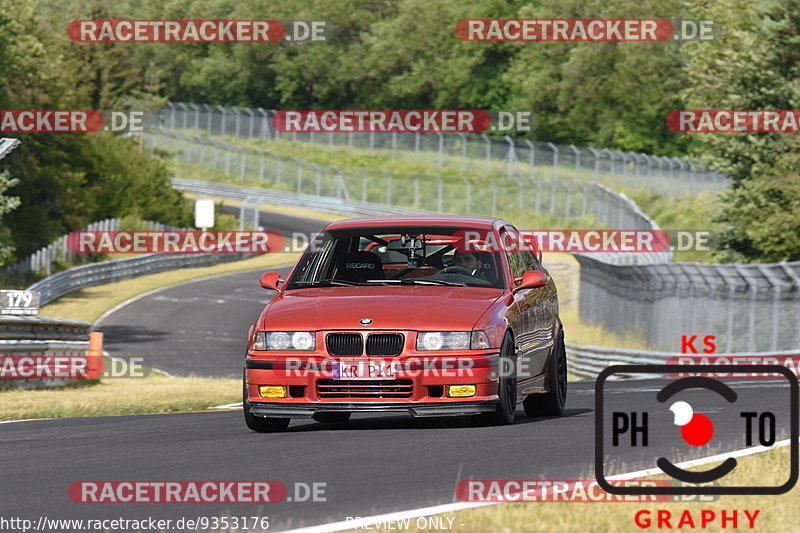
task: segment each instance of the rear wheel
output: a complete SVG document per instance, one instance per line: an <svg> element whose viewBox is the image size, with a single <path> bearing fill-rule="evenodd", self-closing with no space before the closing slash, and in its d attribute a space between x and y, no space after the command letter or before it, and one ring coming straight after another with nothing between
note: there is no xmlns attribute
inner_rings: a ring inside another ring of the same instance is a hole
<svg viewBox="0 0 800 533"><path fill-rule="evenodd" d="M271 418L255 416L249 413L246 378L246 374L243 378L243 412L245 421L248 428L256 432L265 433L286 431L290 423L290 419L286 418Z"/></svg>
<svg viewBox="0 0 800 533"><path fill-rule="evenodd" d="M544 394L530 394L523 403L525 414L532 417L539 416L561 416L565 406L567 393L567 362L563 331L560 330L552 351L548 367L548 380L550 391Z"/></svg>
<svg viewBox="0 0 800 533"><path fill-rule="evenodd" d="M476 424L490 426L509 425L514 423L516 408L517 382L514 343L512 336L507 334L503 341L500 354L500 376L498 386L498 393L499 401L496 406L495 411L474 416L473 419Z"/></svg>
<svg viewBox="0 0 800 533"><path fill-rule="evenodd" d="M351 417L351 413L347 412L319 412L314 415L313 418L316 421L322 423L344 423L348 421Z"/></svg>

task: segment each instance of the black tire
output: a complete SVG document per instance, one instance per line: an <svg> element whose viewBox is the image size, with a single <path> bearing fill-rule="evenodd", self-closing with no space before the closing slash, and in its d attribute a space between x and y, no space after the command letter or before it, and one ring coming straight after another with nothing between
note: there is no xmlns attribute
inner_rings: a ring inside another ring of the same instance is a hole
<svg viewBox="0 0 800 533"><path fill-rule="evenodd" d="M249 408L247 400L246 377L243 376L243 411L244 417L247 427L253 431L261 433L266 433L281 432L286 430L290 423L290 419L286 418L271 418L255 416L249 413Z"/></svg>
<svg viewBox="0 0 800 533"><path fill-rule="evenodd" d="M476 424L484 426L491 426L510 425L514 423L516 408L517 383L515 350L513 338L508 333L503 340L500 355L500 362L501 374L498 385L498 391L499 401L495 407L495 411L473 416L473 420Z"/></svg>
<svg viewBox="0 0 800 533"><path fill-rule="evenodd" d="M532 394L526 397L523 404L526 415L531 417L544 416L560 416L563 412L565 406L567 394L567 362L563 331L560 330L552 351L548 365L548 382L550 390L544 394Z"/></svg>
<svg viewBox="0 0 800 533"><path fill-rule="evenodd" d="M351 413L347 412L319 412L314 415L313 418L316 421L322 423L345 423L349 421L351 417Z"/></svg>

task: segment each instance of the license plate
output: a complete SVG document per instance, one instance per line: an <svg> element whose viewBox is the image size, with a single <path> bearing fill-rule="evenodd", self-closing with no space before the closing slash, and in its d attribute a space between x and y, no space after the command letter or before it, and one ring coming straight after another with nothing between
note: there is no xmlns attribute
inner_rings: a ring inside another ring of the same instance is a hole
<svg viewBox="0 0 800 533"><path fill-rule="evenodd" d="M363 360L354 360L333 362L333 379L340 380L364 380L387 379L394 379L394 365L392 361L370 360L361 359Z"/></svg>

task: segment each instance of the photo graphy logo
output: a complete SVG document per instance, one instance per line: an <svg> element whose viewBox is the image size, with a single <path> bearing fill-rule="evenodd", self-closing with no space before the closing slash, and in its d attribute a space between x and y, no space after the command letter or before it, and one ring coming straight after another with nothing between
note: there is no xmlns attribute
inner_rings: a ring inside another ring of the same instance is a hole
<svg viewBox="0 0 800 533"><path fill-rule="evenodd" d="M699 494L717 495L730 494L767 495L787 493L798 480L798 380L794 373L781 365L691 365L693 376L664 380L664 376L685 375L689 365L614 365L603 370L597 378L595 392L595 474L599 486L611 494L667 494L678 495ZM753 446L778 449L787 455L787 476L784 483L744 486L728 481L737 466L737 458L724 454ZM632 460L643 460L646 468L662 472L683 485L651 487L626 487L612 484L609 479L624 472ZM621 374L657 380L638 390L628 388L621 391L608 385L607 380ZM719 465L688 470L679 466L682 460L721 455ZM726 373L739 378L726 380L709 377L713 373ZM768 375L775 383L765 387L763 375Z"/></svg>

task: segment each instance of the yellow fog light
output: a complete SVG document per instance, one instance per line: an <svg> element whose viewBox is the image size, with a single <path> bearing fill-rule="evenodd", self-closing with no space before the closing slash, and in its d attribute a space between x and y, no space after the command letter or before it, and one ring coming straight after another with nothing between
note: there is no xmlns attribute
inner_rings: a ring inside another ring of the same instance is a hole
<svg viewBox="0 0 800 533"><path fill-rule="evenodd" d="M446 388L446 395L449 397L470 397L475 396L476 392L476 385L448 385Z"/></svg>
<svg viewBox="0 0 800 533"><path fill-rule="evenodd" d="M259 393L262 398L285 398L287 395L287 391L285 386L263 385L259 387Z"/></svg>

